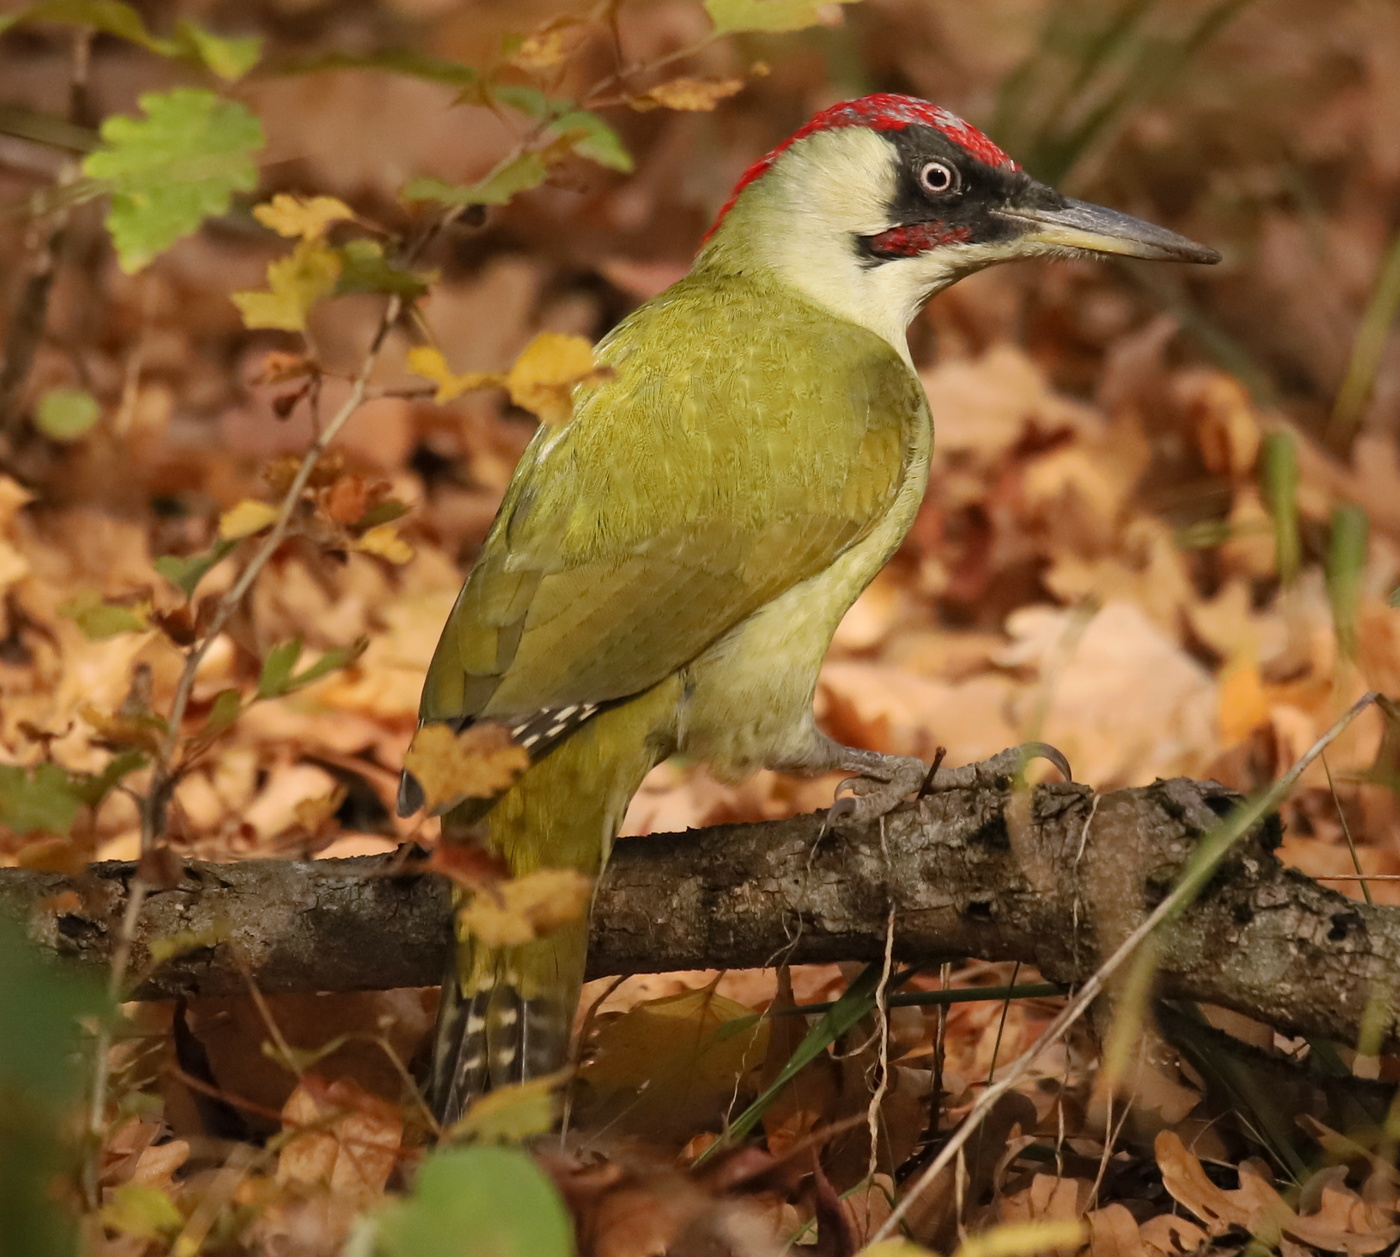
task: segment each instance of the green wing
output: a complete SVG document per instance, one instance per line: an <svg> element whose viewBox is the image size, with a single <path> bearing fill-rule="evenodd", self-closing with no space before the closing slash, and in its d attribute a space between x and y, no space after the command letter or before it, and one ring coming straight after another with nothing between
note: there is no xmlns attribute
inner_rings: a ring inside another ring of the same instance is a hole
<svg viewBox="0 0 1400 1257"><path fill-rule="evenodd" d="M574 705L606 702L640 692L684 666L723 634L787 588L823 570L885 515L899 488L914 424L928 422L918 381L887 343L867 331L740 280L698 283L693 276L632 315L599 349L615 375L580 398L573 417L559 428L540 430L522 458L492 529L444 630L425 684L420 716L429 722L481 716L507 721Z"/></svg>

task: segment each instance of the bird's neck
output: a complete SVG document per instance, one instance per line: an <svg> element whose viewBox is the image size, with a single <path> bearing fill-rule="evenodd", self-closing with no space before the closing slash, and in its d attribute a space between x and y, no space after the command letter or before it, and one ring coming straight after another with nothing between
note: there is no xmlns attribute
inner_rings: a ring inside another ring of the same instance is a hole
<svg viewBox="0 0 1400 1257"><path fill-rule="evenodd" d="M694 270L741 275L785 285L831 315L870 330L890 344L907 363L910 359L905 330L931 295L955 281L962 272L939 260L935 251L917 257L873 264L859 255L857 239L886 229L889 192L871 172L885 170L884 140L871 133L868 154L853 149L848 134L842 146L823 146L815 136L740 194L697 257Z"/></svg>

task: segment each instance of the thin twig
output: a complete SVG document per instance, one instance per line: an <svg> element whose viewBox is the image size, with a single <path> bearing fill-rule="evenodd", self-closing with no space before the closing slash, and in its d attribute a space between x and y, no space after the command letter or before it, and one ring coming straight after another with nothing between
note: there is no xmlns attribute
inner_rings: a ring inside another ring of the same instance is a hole
<svg viewBox="0 0 1400 1257"><path fill-rule="evenodd" d="M401 308L401 298L391 298L359 370L354 375L349 396L307 450L281 502L277 515L264 541L219 603L202 638L189 650L167 718L167 730L157 753L150 786L142 810L141 844L143 852L151 849L164 831L166 810L177 776L172 764L179 742L184 716L191 698L200 665L262 571L282 543L316 466L342 428L363 402L367 384L385 340Z"/></svg>

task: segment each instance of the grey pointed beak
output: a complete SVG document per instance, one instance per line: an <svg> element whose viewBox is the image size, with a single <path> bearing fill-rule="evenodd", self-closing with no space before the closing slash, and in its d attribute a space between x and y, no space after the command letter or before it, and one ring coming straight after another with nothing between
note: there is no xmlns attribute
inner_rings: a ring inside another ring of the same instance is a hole
<svg viewBox="0 0 1400 1257"><path fill-rule="evenodd" d="M1082 201L1066 200L1062 207L1016 206L996 209L996 214L1025 228L1021 238L1027 242L1144 259L1212 264L1221 261L1220 254L1179 234L1124 213Z"/></svg>

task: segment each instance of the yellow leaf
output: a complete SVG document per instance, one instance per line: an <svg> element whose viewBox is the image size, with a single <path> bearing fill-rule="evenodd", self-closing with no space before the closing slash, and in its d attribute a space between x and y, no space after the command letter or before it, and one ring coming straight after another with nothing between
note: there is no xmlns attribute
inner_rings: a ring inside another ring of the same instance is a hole
<svg viewBox="0 0 1400 1257"><path fill-rule="evenodd" d="M439 387L434 400L439 404L444 404L470 390L486 387L505 387L505 377L497 373L481 372L470 372L460 376L453 373L439 350L430 346L418 346L409 351L407 365L410 371L427 379Z"/></svg>
<svg viewBox="0 0 1400 1257"><path fill-rule="evenodd" d="M572 407L572 392L578 384L604 378L608 372L596 364L592 347L587 339L579 336L552 332L542 332L536 336L515 361L508 374L506 383L512 400L515 404L534 413L546 424L560 423L569 417Z"/></svg>
<svg viewBox="0 0 1400 1257"><path fill-rule="evenodd" d="M456 735L447 725L429 724L419 728L404 758L404 766L418 781L424 792L426 806L430 814L435 814L467 798L490 798L508 788L529 765L528 752L512 740L508 731L500 725L479 723Z"/></svg>
<svg viewBox="0 0 1400 1257"><path fill-rule="evenodd" d="M458 912L458 927L492 947L517 946L545 936L586 916L592 899L593 880L574 869L541 869L520 877L507 880L479 892Z"/></svg>
<svg viewBox="0 0 1400 1257"><path fill-rule="evenodd" d="M307 240L320 239L332 223L352 219L354 212L337 198L326 196L305 198L279 192L269 203L254 207L253 214L258 221L283 236Z"/></svg>
<svg viewBox="0 0 1400 1257"><path fill-rule="evenodd" d="M1072 1252L1084 1244L1088 1237L1088 1228L1082 1220L1067 1220L1003 1224L981 1234L969 1237L956 1251L955 1257L1024 1257L1054 1249L1059 1249Z"/></svg>
<svg viewBox="0 0 1400 1257"><path fill-rule="evenodd" d="M184 1226L184 1219L179 1210L167 1195L155 1187L129 1182L114 1189L110 1202L101 1209L101 1220L103 1225L126 1237L149 1242L157 1241Z"/></svg>
<svg viewBox="0 0 1400 1257"><path fill-rule="evenodd" d="M718 102L741 91L745 84L742 78L708 79L682 76L655 86L631 102L634 108L645 109L658 106L680 111L713 111Z"/></svg>
<svg viewBox="0 0 1400 1257"><path fill-rule="evenodd" d="M461 1119L447 1131L447 1138L452 1141L469 1141L493 1143L519 1142L534 1136L548 1133L554 1126L559 1088L566 1075L555 1073L492 1091L474 1102Z"/></svg>
<svg viewBox="0 0 1400 1257"><path fill-rule="evenodd" d="M305 330L307 315L314 305L333 290L341 272L341 258L320 239L308 238L300 241L288 257L269 264L267 270L268 290L233 293L231 298L241 311L245 326L250 329Z"/></svg>
<svg viewBox="0 0 1400 1257"><path fill-rule="evenodd" d="M354 542L356 549L375 555L395 564L405 564L413 559L415 552L412 546L399 535L396 523L388 522L368 530Z"/></svg>
<svg viewBox="0 0 1400 1257"><path fill-rule="evenodd" d="M860 1250L856 1257L932 1257L932 1251L903 1238L895 1238L878 1242Z"/></svg>
<svg viewBox="0 0 1400 1257"><path fill-rule="evenodd" d="M564 32L561 28L535 33L526 38L511 59L511 64L528 71L539 71L554 68L563 62L568 56L564 45Z"/></svg>
<svg viewBox="0 0 1400 1257"><path fill-rule="evenodd" d="M268 503L250 499L244 499L221 515L219 523L219 536L221 540L236 540L255 534L272 524L278 513L278 508Z"/></svg>

